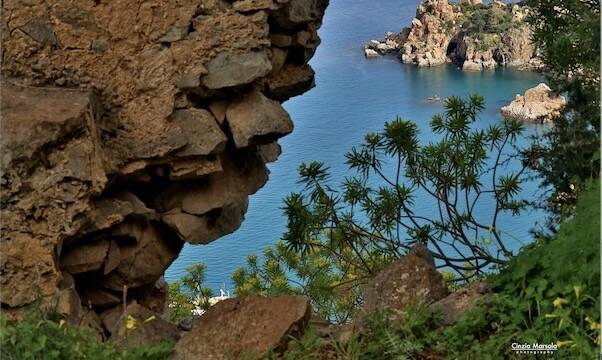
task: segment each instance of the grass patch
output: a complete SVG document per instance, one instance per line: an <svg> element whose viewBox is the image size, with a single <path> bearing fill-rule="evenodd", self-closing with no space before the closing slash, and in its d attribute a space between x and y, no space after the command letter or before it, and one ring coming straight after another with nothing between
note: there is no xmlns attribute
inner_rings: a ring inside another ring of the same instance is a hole
<svg viewBox="0 0 602 360"><path fill-rule="evenodd" d="M4 360L52 360L56 359L83 360L159 360L168 359L173 349L173 343L161 343L150 346L132 347L125 349L119 349L111 342L102 342L90 332L67 324L51 314L45 314L38 311L28 314L22 321L9 320L5 315L0 315L0 358Z"/></svg>

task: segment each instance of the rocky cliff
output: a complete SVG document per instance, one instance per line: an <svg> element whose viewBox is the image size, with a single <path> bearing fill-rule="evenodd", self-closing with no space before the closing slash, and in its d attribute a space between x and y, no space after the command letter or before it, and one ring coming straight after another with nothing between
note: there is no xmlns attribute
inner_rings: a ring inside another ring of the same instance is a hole
<svg viewBox="0 0 602 360"><path fill-rule="evenodd" d="M388 33L383 41L372 41L365 47L366 55L372 57L378 54L397 52L404 63L412 63L421 66L434 66L446 63L454 63L463 69L477 71L503 66L516 67L526 69L536 69L542 66L537 56L537 50L531 40L532 31L526 22L527 10L522 6L515 4L511 5L498 0L486 5L479 0L463 0L458 3L451 3L446 0L427 0L420 4L410 27L406 27L399 33Z"/></svg>
<svg viewBox="0 0 602 360"><path fill-rule="evenodd" d="M314 74L308 63L320 41L317 33L328 0L110 0L80 1L4 0L2 10L1 193L0 298L3 309L17 316L23 307L36 301L53 306L72 322L97 329L102 336L111 332L105 321L126 297L158 313L165 307L165 284L161 279L165 270L178 255L184 243L206 244L239 228L250 196L266 183L268 174L265 163L276 159L280 151L276 139L293 131L293 123L280 103L313 87Z"/></svg>

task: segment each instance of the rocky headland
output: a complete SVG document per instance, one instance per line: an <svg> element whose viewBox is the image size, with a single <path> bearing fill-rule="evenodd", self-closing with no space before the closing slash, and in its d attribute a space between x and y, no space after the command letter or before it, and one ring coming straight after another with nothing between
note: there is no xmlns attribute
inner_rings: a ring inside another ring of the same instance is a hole
<svg viewBox="0 0 602 360"><path fill-rule="evenodd" d="M545 83L541 83L535 87L529 89L522 95L516 95L516 98L509 104L501 108L501 112L505 117L524 121L545 122L551 121L559 116L566 105L566 100L564 96L554 93Z"/></svg>
<svg viewBox="0 0 602 360"><path fill-rule="evenodd" d="M276 160L279 153L278 139L293 131L293 122L280 103L313 87L314 72L308 64L320 41L317 33L328 0L242 0L118 1L7 1L2 3L1 184L0 300L4 314L19 318L27 306L34 304L53 308L70 323L93 329L101 339L114 336L124 310L135 318L156 320L147 324L148 332L141 332L147 341L180 336L176 328L162 319L166 304L166 285L162 278L165 270L176 259L184 243L206 244L236 230L244 219L249 196L263 186L268 178L267 162Z"/></svg>
<svg viewBox="0 0 602 360"><path fill-rule="evenodd" d="M531 30L525 19L528 14L526 8L518 4L507 4L500 0L496 0L489 4L483 4L481 0L462 0L457 3L451 3L446 0L425 0L418 8L410 26L404 28L398 33L389 32L382 41L372 40L365 47L365 56L370 57L391 53L397 53L402 61L424 67L453 63L464 70L479 71L504 66L525 69L539 69L541 65L535 45L531 41Z"/></svg>

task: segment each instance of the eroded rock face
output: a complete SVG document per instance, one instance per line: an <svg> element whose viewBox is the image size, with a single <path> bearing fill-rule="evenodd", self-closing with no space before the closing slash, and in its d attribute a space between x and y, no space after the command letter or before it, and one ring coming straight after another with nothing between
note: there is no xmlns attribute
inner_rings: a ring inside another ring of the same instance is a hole
<svg viewBox="0 0 602 360"><path fill-rule="evenodd" d="M559 116L566 105L566 100L563 95L554 94L546 84L541 83L535 87L527 90L524 95L517 95L515 99L509 104L501 108L502 114L506 117L526 121L538 121L540 122L551 121Z"/></svg>
<svg viewBox="0 0 602 360"><path fill-rule="evenodd" d="M387 309L397 312L401 311L409 305L419 303L428 304L439 300L447 296L449 292L446 284L441 274L436 270L434 259L425 246L420 244L414 246L407 255L394 262L368 282L364 296L364 311L368 312L379 309Z"/></svg>
<svg viewBox="0 0 602 360"><path fill-rule="evenodd" d="M267 182L266 162L275 160L280 152L276 140L292 131L293 122L279 103L312 87L314 74L307 64L320 41L317 33L328 0L195 0L50 1L3 1L2 21L1 186L0 300L6 312L18 315L21 308L40 298L45 305L60 299L61 312L75 323L83 319L103 337L112 333L97 315L121 307L125 288L127 301L160 312L164 305L164 291L156 284L186 242L203 245L236 230L243 220L249 197Z"/></svg>
<svg viewBox="0 0 602 360"><path fill-rule="evenodd" d="M443 64L447 62L447 53L448 45L458 29L460 24L456 22L460 14L447 0L428 0L418 6L415 19L414 18L406 40L402 45L401 58L404 63L414 63L420 66L433 66Z"/></svg>
<svg viewBox="0 0 602 360"><path fill-rule="evenodd" d="M172 360L183 360L210 359L216 360L227 359L260 359L266 357L271 350L277 352L285 348L290 336L301 336L311 317L311 307L307 298L296 296L285 296L266 298L256 295L249 295L243 297L223 300L214 305L195 323L191 331L184 334L176 345Z"/></svg>
<svg viewBox="0 0 602 360"><path fill-rule="evenodd" d="M531 40L532 32L525 20L527 13L525 7L516 4L510 5L498 0L486 6L479 0L463 0L458 3L451 3L447 0L425 0L419 6L410 27L406 27L399 34L387 33L384 41L371 41L366 47L366 55L374 56L387 53L398 52L403 62L425 67L450 63L454 63L464 70L471 71L479 71L493 69L498 66L505 66L526 69L539 69L543 65L537 56L537 49ZM475 33L474 29L469 31L464 27L468 15L476 9L486 9L492 17L502 18L509 22L509 29L497 32L485 32Z"/></svg>

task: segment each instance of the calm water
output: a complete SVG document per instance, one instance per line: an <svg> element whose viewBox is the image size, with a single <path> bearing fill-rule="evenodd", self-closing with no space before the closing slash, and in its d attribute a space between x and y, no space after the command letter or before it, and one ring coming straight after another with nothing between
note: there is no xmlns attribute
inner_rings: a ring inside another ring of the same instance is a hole
<svg viewBox="0 0 602 360"><path fill-rule="evenodd" d="M237 267L244 265L248 254L261 252L264 247L274 243L285 230L285 219L282 213L282 199L290 192L300 190L297 181L297 167L303 161L319 160L331 167L333 178L342 180L345 174L344 155L352 146L360 143L365 133L381 129L384 122L399 116L416 121L421 131L421 139L426 142L431 136L428 131L431 115L442 111L442 105L427 103L424 98L434 96L466 95L475 92L485 96L487 108L480 116L478 127L486 127L500 121L499 108L512 100L516 93L520 93L542 81L541 77L534 73L506 70L478 73L465 73L452 66L424 69L402 64L393 57L365 60L362 50L364 42L376 38L382 38L386 31L396 31L411 21L420 0L331 0L320 34L323 41L311 63L316 72L316 88L284 104L295 122L295 132L279 141L284 151L279 160L269 166L271 173L269 183L251 198L246 220L238 231L206 246L185 246L179 257L167 271L166 278L173 281L180 277L188 265L200 262L207 263L208 285L216 290L225 284L228 289L232 289L230 276ZM504 225L520 243L529 241L529 229L544 216L540 213L532 212L518 218L506 217ZM525 195L534 194L538 185L533 184L525 189ZM435 204L424 201L421 206L428 211ZM542 131L535 126L530 126L528 133Z"/></svg>

